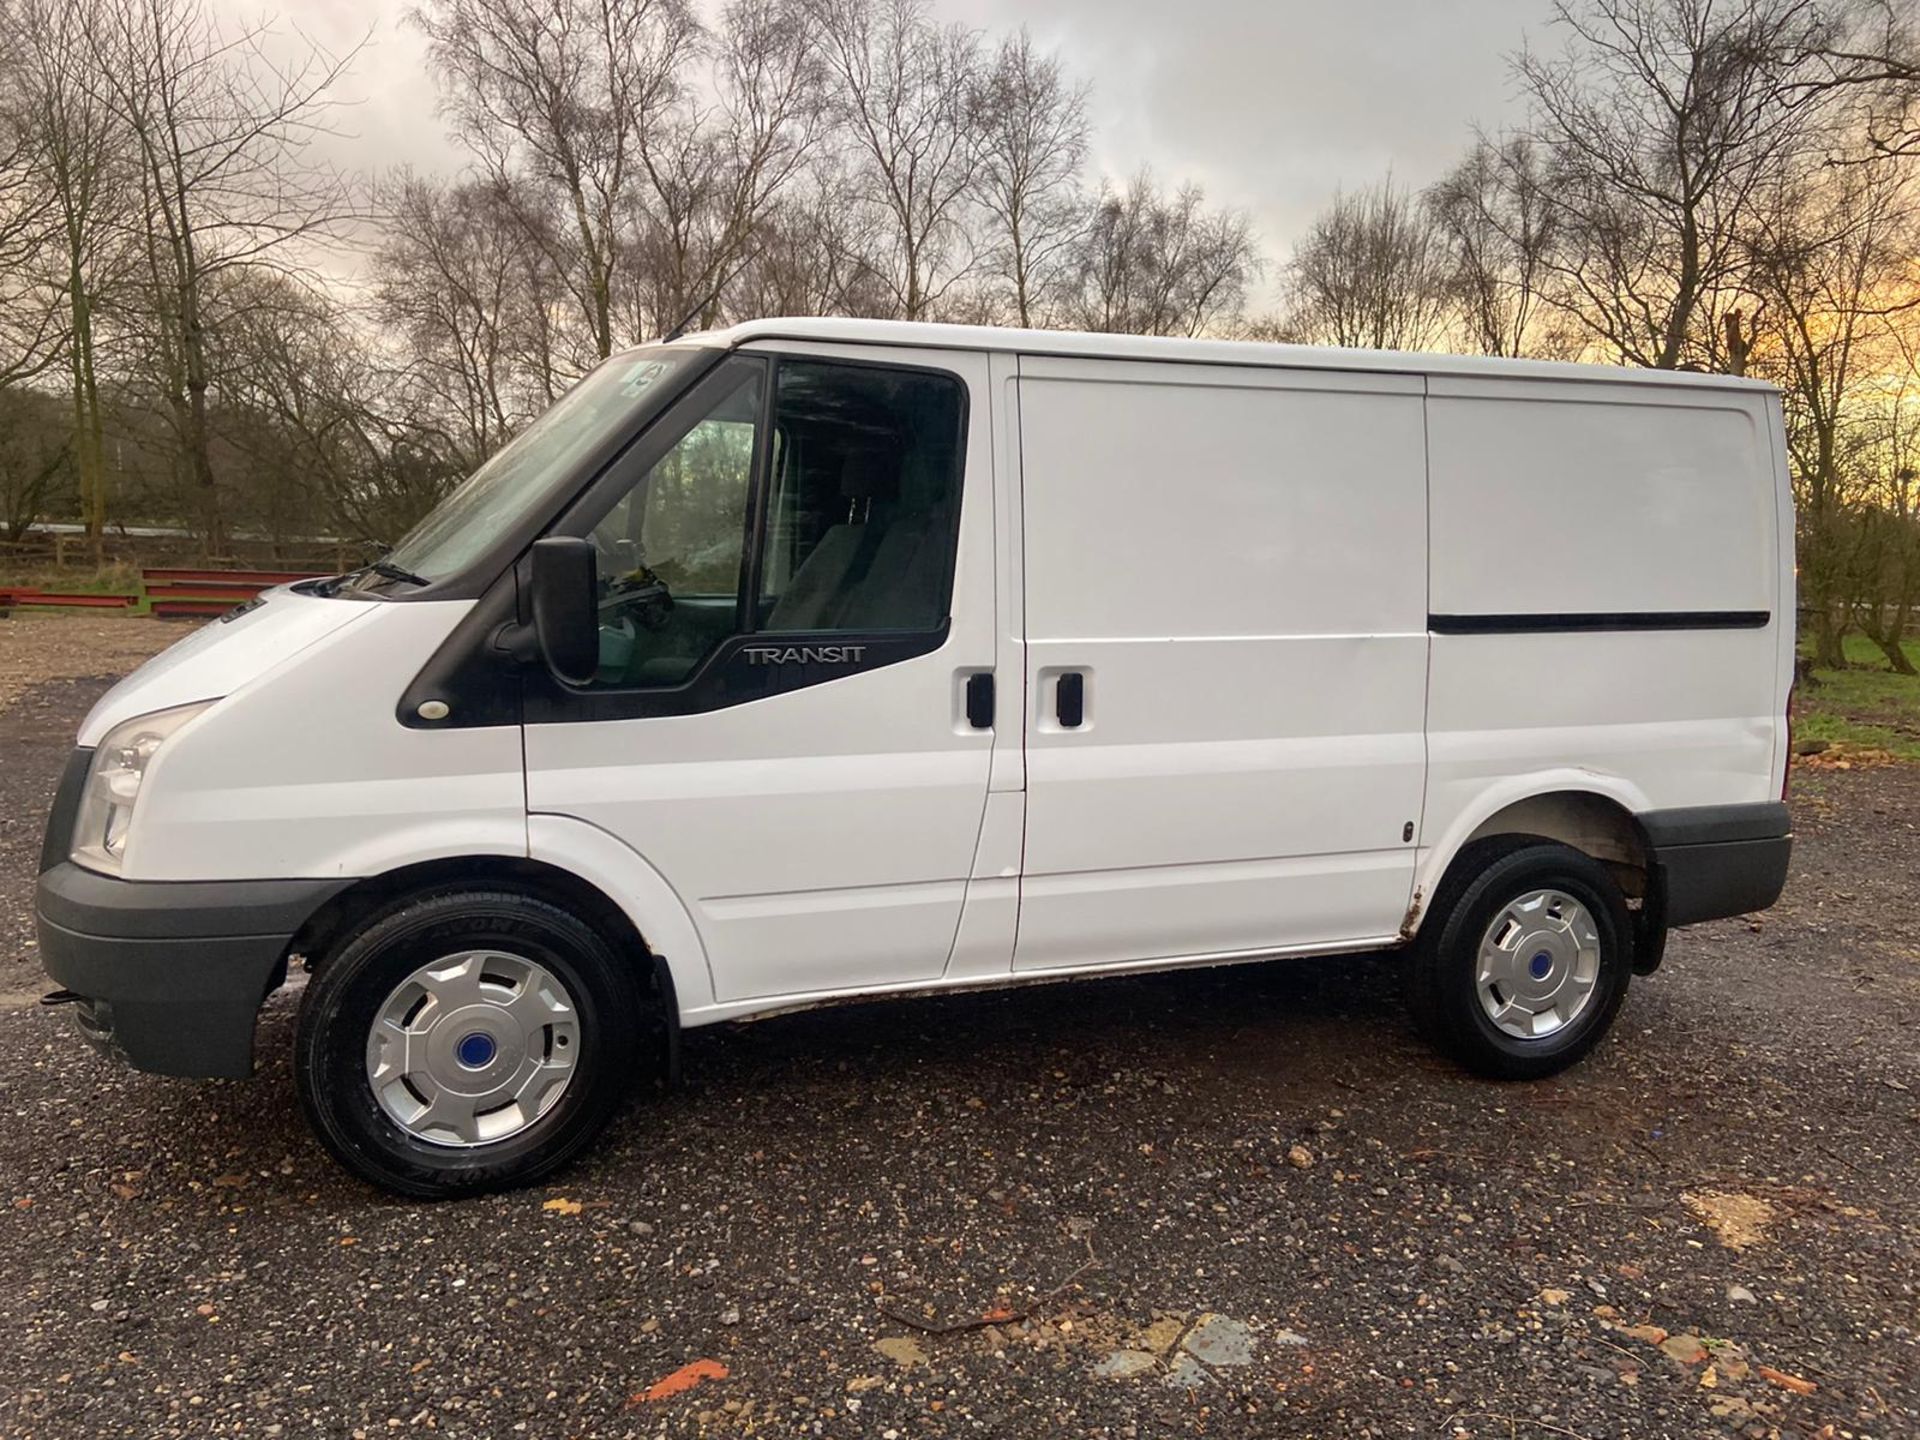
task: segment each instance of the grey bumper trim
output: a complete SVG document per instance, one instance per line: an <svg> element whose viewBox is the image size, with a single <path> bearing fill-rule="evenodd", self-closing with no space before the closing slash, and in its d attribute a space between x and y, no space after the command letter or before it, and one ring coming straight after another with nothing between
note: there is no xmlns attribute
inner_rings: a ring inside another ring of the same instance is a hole
<svg viewBox="0 0 1920 1440"><path fill-rule="evenodd" d="M1767 802L1750 804L1683 808L1642 813L1638 818L1650 842L1656 875L1664 898L1664 916L1667 926L1680 926L1762 910L1775 903L1784 887L1791 855L1791 814L1785 803Z"/></svg>
<svg viewBox="0 0 1920 1440"><path fill-rule="evenodd" d="M1657 849L1664 847L1791 837L1792 830L1791 811L1785 802L1754 803L1676 808L1645 812L1638 816L1651 844Z"/></svg>
<svg viewBox="0 0 1920 1440"><path fill-rule="evenodd" d="M82 996L82 1028L142 1070L182 1076L241 1077L251 1072L253 1026L260 1003L280 981L290 938L321 904L352 882L348 880L197 882L125 882L63 861L40 875L36 893L37 928L42 961L53 980Z"/></svg>
<svg viewBox="0 0 1920 1440"><path fill-rule="evenodd" d="M66 861L41 874L36 895L38 914L64 928L95 935L135 939L177 939L215 936L292 935L320 904L353 882L349 880L130 881L101 874Z"/></svg>

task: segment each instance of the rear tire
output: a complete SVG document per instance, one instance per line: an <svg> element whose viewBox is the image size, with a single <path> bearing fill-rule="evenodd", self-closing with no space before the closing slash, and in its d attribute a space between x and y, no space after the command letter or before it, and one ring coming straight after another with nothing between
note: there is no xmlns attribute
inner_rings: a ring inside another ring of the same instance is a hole
<svg viewBox="0 0 1920 1440"><path fill-rule="evenodd" d="M444 1198L528 1185L569 1162L589 1145L626 1096L642 1037L639 994L629 965L591 926L543 899L509 890L467 889L415 898L376 916L319 968L304 997L296 1034L294 1072L301 1103L321 1143L351 1172L386 1190L414 1198Z"/></svg>
<svg viewBox="0 0 1920 1440"><path fill-rule="evenodd" d="M1408 1003L1419 1028L1437 1047L1477 1074L1496 1079L1534 1079L1557 1073L1584 1057L1606 1034L1626 997L1634 956L1632 920L1620 889L1600 863L1573 848L1537 837L1508 836L1477 842L1463 850L1443 881L1411 954L1408 975Z"/></svg>

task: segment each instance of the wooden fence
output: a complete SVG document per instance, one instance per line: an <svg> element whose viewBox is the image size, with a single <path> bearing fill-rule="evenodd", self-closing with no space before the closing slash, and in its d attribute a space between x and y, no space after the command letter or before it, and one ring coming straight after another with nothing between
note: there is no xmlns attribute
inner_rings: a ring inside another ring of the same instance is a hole
<svg viewBox="0 0 1920 1440"><path fill-rule="evenodd" d="M148 567L141 569L138 589L118 591L66 591L30 586L0 586L0 613L18 609L46 610L120 611L166 618L187 618L220 614L254 598L267 589L323 573L310 568L292 571Z"/></svg>

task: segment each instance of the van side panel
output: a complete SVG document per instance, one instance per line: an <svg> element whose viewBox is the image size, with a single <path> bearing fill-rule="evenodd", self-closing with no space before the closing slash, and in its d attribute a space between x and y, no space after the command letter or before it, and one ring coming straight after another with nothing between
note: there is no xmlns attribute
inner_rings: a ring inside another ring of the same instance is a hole
<svg viewBox="0 0 1920 1440"><path fill-rule="evenodd" d="M1421 383L1417 378L1022 357L1020 389L1027 644L1027 830L1016 970L1270 950L1393 935L1408 904L1424 759L1426 553ZM1079 726L1061 723L1060 678L1081 675L1084 716Z"/></svg>
<svg viewBox="0 0 1920 1440"><path fill-rule="evenodd" d="M1526 793L1577 788L1608 796L1634 811L1776 800L1786 701L1779 656L1794 621L1782 580L1782 509L1766 400L1758 393L1432 377L1428 405L1433 624L1423 884L1431 884L1467 835L1497 809Z"/></svg>

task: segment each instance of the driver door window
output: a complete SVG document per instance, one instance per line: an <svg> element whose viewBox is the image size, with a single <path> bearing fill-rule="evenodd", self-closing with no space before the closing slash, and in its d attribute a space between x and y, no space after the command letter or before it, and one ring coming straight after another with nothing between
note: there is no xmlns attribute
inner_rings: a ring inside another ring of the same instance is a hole
<svg viewBox="0 0 1920 1440"><path fill-rule="evenodd" d="M809 637L935 635L947 622L959 512L965 391L957 377L939 372L809 360L781 360L773 368L772 433L763 437L769 365L740 357L735 380L679 440L632 484L592 530L600 580L600 663L595 688L650 689L683 685L722 642L741 634Z"/></svg>

